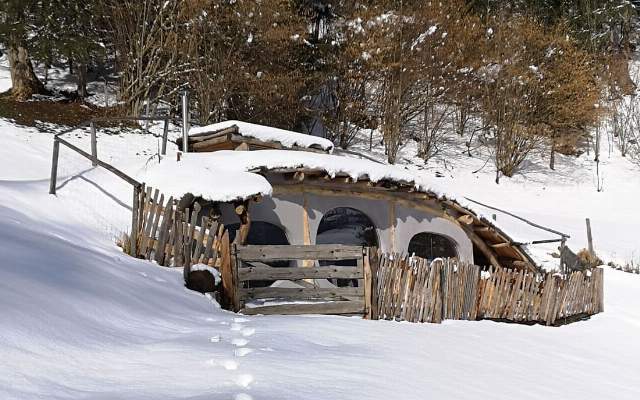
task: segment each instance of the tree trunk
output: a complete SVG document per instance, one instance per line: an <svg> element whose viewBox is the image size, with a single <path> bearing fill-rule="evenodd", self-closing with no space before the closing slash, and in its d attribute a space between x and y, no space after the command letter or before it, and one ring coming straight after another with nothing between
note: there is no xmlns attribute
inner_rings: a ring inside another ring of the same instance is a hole
<svg viewBox="0 0 640 400"><path fill-rule="evenodd" d="M22 101L28 100L33 94L44 93L45 89L43 84L39 80L33 71L33 67L26 48L18 45L9 47L7 54L10 66L10 73L12 82L11 97L17 100Z"/></svg>
<svg viewBox="0 0 640 400"><path fill-rule="evenodd" d="M77 75L77 93L79 97L83 100L87 95L87 64L78 62L76 67Z"/></svg>
<svg viewBox="0 0 640 400"><path fill-rule="evenodd" d="M550 156L549 168L552 170L555 170L555 152L556 154L555 147L555 141L552 137L551 149Z"/></svg>

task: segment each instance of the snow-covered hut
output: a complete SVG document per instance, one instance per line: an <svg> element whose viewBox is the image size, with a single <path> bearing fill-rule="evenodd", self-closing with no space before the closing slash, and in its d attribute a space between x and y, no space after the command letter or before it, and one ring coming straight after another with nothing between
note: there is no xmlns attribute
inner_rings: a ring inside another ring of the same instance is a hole
<svg viewBox="0 0 640 400"><path fill-rule="evenodd" d="M166 159L146 171L143 181L178 199L189 193L186 201L199 201L205 204L201 212L216 216L228 227L232 237L239 231L238 242L249 244L339 244L377 246L385 252L413 254L429 259L440 257L453 257L476 264L535 270L535 264L519 243L513 242L507 234L457 199L463 197L447 195L446 189L418 174L399 167L348 156L332 154L333 144L325 139L279 129L236 121L228 121L192 130L188 144L191 152L183 155L180 161Z"/></svg>

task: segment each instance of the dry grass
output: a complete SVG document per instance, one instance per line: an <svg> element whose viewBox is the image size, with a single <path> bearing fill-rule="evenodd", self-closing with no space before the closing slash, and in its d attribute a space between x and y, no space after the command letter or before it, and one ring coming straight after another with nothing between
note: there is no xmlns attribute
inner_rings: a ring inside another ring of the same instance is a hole
<svg viewBox="0 0 640 400"><path fill-rule="evenodd" d="M590 268L605 264L595 253L591 254L587 249L583 248L576 254L579 262L583 267Z"/></svg>

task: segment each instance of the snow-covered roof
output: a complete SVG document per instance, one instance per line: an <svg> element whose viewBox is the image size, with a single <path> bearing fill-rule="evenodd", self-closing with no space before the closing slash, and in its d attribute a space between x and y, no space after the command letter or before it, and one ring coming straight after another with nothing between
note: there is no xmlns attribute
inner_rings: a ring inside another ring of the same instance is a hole
<svg viewBox="0 0 640 400"><path fill-rule="evenodd" d="M288 150L262 150L260 151L220 151L209 153L190 153L187 157L202 160L203 164L220 168L231 169L235 171L252 172L282 169L301 169L322 171L332 177L341 176L349 176L353 181L366 180L377 182L387 180L408 185L413 185L416 191L433 193L444 195L444 191L432 182L409 170L397 166L378 163L370 160L327 154L292 151Z"/></svg>
<svg viewBox="0 0 640 400"><path fill-rule="evenodd" d="M333 149L333 143L329 140L319 137L277 128L234 120L230 120L201 127L193 128L189 131L189 136L200 136L209 133L213 134L219 131L236 126L238 135L259 140L265 142L279 143L286 148L292 148L297 147L313 149L319 149L330 153Z"/></svg>
<svg viewBox="0 0 640 400"><path fill-rule="evenodd" d="M397 166L383 164L368 160L329 154L282 150L240 151L223 150L214 152L183 154L181 162L165 159L159 164L150 165L140 179L149 185L160 188L172 195L182 195L188 192L215 201L227 201L249 198L258 194L269 195L272 189L266 179L255 172L262 172L274 170L293 170L300 169L321 171L332 177L341 176L349 176L352 181L367 180L375 183L386 180L408 186L413 186L416 191L434 194L442 198L464 198L446 193L444 187L409 170Z"/></svg>
<svg viewBox="0 0 640 400"><path fill-rule="evenodd" d="M207 200L225 202L247 199L259 195L271 195L272 187L263 176L237 169L221 168L218 163L203 156L208 156L215 153L188 153L183 156L181 161L165 158L159 163L148 165L140 177L141 181L152 187L160 189L165 195L180 198L187 193L202 197Z"/></svg>

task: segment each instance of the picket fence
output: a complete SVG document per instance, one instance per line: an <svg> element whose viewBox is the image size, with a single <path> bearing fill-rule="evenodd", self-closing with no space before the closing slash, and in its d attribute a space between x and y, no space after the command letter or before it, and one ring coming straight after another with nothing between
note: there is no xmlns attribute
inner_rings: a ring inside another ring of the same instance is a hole
<svg viewBox="0 0 640 400"><path fill-rule="evenodd" d="M197 221L202 207L196 202L193 209L180 210L172 197L167 198L157 189L143 186L139 193L139 198L134 215L137 219L135 257L154 260L160 265L178 267L182 267L186 265L203 264L220 267L229 256L229 244L228 233L225 229L224 225L207 216L203 216Z"/></svg>
<svg viewBox="0 0 640 400"><path fill-rule="evenodd" d="M413 322L440 322L445 319L469 320L490 319L526 323L540 323L551 325L567 322L603 311L603 270L598 268L583 272L573 272L568 277L550 273L542 274L499 268L491 268L484 272L477 266L461 262L455 259L439 259L430 263L417 257L400 257L396 255L378 254L377 267L373 269L375 290L372 318L403 320Z"/></svg>

